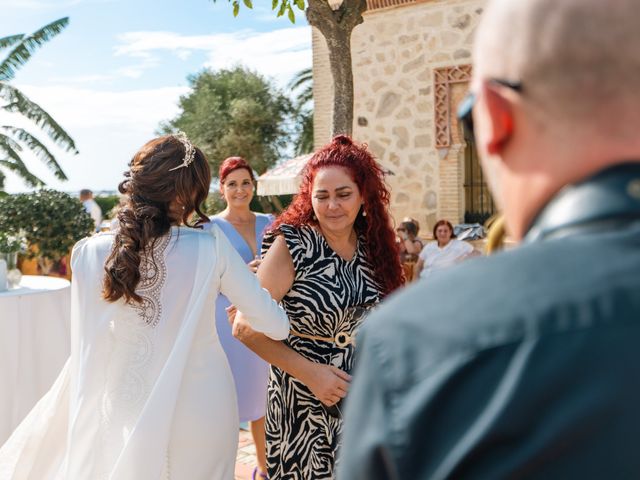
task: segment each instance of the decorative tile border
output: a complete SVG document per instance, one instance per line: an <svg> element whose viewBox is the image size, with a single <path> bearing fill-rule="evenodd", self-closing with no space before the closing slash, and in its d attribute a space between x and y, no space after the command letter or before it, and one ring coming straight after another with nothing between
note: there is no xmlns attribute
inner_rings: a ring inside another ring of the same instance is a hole
<svg viewBox="0 0 640 480"><path fill-rule="evenodd" d="M464 83L470 81L472 68L470 64L434 69L434 96L435 124L435 147L439 149L451 147L451 113L452 107L450 103L451 85L457 83Z"/></svg>
<svg viewBox="0 0 640 480"><path fill-rule="evenodd" d="M407 4L418 3L418 0L367 0L367 11L370 11L385 8L397 6Z"/></svg>

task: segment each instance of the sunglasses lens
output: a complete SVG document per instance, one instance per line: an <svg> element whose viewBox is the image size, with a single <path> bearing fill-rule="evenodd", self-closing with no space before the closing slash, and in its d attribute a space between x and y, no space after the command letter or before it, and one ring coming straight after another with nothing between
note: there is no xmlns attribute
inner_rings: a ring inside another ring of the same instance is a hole
<svg viewBox="0 0 640 480"><path fill-rule="evenodd" d="M461 103L458 109L457 116L462 123L465 131L465 136L473 137L473 119L472 112L476 101L476 97L473 93L469 92L465 98Z"/></svg>

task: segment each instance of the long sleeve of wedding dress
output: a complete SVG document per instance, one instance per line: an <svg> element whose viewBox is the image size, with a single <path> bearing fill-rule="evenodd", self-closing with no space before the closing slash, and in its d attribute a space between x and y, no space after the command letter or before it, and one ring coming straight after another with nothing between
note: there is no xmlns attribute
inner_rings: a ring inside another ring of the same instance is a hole
<svg viewBox="0 0 640 480"><path fill-rule="evenodd" d="M174 226L170 234L161 238L146 252L140 265L141 279L136 291L143 299L142 304L128 305L123 300L109 304L101 298L104 263L112 247L114 234L99 234L78 243L73 253L71 356L56 382L0 449L0 480L154 480L163 479L224 480L233 478L239 424L233 380L224 352L215 334L214 303L220 290L244 313L253 327L275 339L286 338L289 326L286 314L260 285L217 226L205 232Z"/></svg>
<svg viewBox="0 0 640 480"><path fill-rule="evenodd" d="M215 226L219 239L217 243L221 282L219 291L228 298L232 304L241 311L253 329L262 333L275 340L282 340L287 338L289 333L289 318L280 316L280 308L265 289L261 288L255 277L248 268L221 230Z"/></svg>

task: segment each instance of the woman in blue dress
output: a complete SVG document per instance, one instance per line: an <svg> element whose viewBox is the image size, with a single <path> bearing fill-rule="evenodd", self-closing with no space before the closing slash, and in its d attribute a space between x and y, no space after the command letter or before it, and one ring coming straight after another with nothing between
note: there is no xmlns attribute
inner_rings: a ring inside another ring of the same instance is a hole
<svg viewBox="0 0 640 480"><path fill-rule="evenodd" d="M266 406L269 365L232 335L231 326L228 321L226 309L231 304L225 296L219 295L216 302L216 322L218 335L228 359L235 381L239 413L241 422L249 422L251 432L255 443L258 465L253 473L253 478L266 478L265 438L264 421ZM211 218L212 222L220 227L232 245L244 259L250 269L255 273L260 262L259 256L264 232L273 220L273 216L250 211L250 203L253 197L255 180L250 165L242 157L229 157L220 166L219 173L221 193L227 204L225 210Z"/></svg>

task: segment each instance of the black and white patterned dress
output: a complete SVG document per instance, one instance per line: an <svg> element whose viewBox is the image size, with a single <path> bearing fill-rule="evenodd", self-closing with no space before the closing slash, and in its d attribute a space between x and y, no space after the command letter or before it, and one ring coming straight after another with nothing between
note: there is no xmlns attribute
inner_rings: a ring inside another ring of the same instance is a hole
<svg viewBox="0 0 640 480"><path fill-rule="evenodd" d="M318 230L310 226L296 227L281 225L278 230L284 237L294 263L295 275L292 287L282 300L282 304L289 317L292 332L333 339L339 332L353 335L364 317L363 313L381 300L380 289L367 258L364 242L359 240L354 257L347 261L335 253ZM305 385L272 365L270 374L266 420L267 458L269 479L273 480L282 479L330 479L334 477L335 458L342 429L342 419L329 413ZM354 348L351 344L339 348L336 343L306 338L291 334L285 343L305 357L316 362L333 365L347 372L352 368ZM277 235L269 234L263 240L263 254L273 243Z"/></svg>

